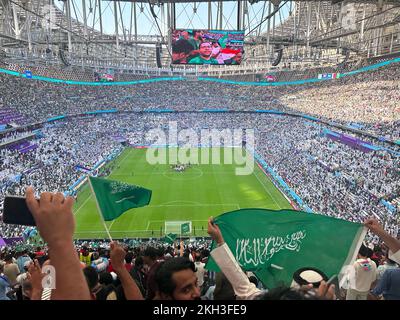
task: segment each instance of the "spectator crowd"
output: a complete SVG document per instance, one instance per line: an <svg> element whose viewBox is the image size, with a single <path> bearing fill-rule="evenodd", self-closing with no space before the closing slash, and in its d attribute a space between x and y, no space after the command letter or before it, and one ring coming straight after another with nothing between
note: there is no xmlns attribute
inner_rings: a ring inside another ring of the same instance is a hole
<svg viewBox="0 0 400 320"><path fill-rule="evenodd" d="M398 79L400 64L395 63L386 67L334 80L308 84L287 86L262 86L240 85L202 81L164 81L123 86L82 86L50 83L0 74L0 84L3 93L0 97L0 113L6 109L25 116L25 123L43 121L51 117L100 110L141 111L145 110L170 109L177 111L197 111L205 109L225 109L238 111L264 109L286 111L315 116L324 120L336 122L345 125L351 124L367 132L395 141L400 139L399 120L400 115L398 103L400 90ZM16 87L22 94L16 93Z"/></svg>
<svg viewBox="0 0 400 320"><path fill-rule="evenodd" d="M25 117L25 123L32 123L63 114L81 115L39 125L40 132L14 131L0 135L0 144L20 139L19 143L29 139L38 146L25 154L8 146L0 147L0 217L6 194L25 195L27 186L33 186L37 197L44 192L65 192L82 174L79 168L91 168L97 163L123 148L117 137L125 139L129 145L147 145L152 143L146 133L155 128L166 130L171 122L176 122L179 129L192 129L199 133L205 129L255 129L255 150L315 213L366 224L370 232L354 263L355 277L339 292L328 286L322 272L316 281L309 280L316 291L291 291L297 298L400 299L399 243L400 179L400 148L364 137L358 137L380 148L366 152L329 138L326 134L326 125L301 118L282 115L247 113L207 113L185 112L159 114L153 113L82 114L87 111L115 108L122 111L142 111L149 109L169 108L180 111L222 108L237 110L273 109L299 112L342 123L357 123L367 131L396 140L400 138L398 101L400 89L396 76L400 66L394 65L381 70L342 79L338 82L275 88L240 86L202 82L163 82L117 87L81 87L46 83L0 75L0 109L11 109ZM72 241L74 228L71 201L63 200L59 206L44 201L55 215L64 212L61 219L50 218L31 200L30 206L42 237L47 244L37 248L18 245L3 247L0 259L0 299L143 299L265 299L288 298L288 291L264 287L253 274L244 274L234 261L227 259L230 255L217 226L209 223L209 235L221 246L209 253L210 240L187 241L168 245L155 240L145 241L126 239L119 244L106 241ZM45 265L54 265L57 269L57 290L39 288L40 272ZM20 237L24 229L20 227L0 223L1 238ZM204 269L204 264L210 255L229 265L219 265L224 272L215 274ZM172 276L179 271L186 282L186 288ZM32 189L27 196L33 198ZM236 268L236 275L229 272ZM341 133L350 133L330 128Z"/></svg>

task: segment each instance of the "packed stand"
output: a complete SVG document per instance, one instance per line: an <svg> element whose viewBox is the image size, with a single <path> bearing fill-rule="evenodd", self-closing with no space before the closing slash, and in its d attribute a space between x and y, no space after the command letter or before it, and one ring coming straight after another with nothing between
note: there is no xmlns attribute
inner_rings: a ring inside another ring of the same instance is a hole
<svg viewBox="0 0 400 320"><path fill-rule="evenodd" d="M78 86L43 82L0 74L0 86L5 94L0 97L0 109L12 109L26 117L25 123L43 121L52 116L80 114L84 112L108 109L116 109L122 111L139 111L152 109L172 109L178 111L212 109L225 109L237 111L262 109L290 111L314 116L345 125L353 125L360 129L395 141L400 139L399 112L398 104L400 89L398 79L400 64L396 63L385 67L330 81L310 84L290 86L247 86L201 81L182 81L146 83L129 86ZM16 88L24 95L16 94Z"/></svg>

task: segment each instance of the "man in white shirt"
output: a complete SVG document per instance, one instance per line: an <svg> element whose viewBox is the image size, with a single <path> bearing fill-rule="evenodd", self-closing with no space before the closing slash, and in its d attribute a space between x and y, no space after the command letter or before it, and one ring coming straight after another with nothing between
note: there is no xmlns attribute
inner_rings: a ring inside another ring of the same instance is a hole
<svg viewBox="0 0 400 320"><path fill-rule="evenodd" d="M374 261L373 261L368 257L370 249L363 245L362 245L359 251L358 255L358 259L354 262L350 277L350 286L347 292L346 296L346 300L367 300L367 297L372 285L377 279L377 267Z"/></svg>

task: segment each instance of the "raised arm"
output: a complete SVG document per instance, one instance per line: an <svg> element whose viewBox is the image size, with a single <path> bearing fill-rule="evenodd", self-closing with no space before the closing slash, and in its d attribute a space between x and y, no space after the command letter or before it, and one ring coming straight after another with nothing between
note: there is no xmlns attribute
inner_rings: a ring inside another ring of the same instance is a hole
<svg viewBox="0 0 400 320"><path fill-rule="evenodd" d="M365 226L373 233L379 236L381 239L389 248L395 257L390 257L391 259L397 261L395 262L400 263L400 240L397 239L388 234L383 228L379 222L375 219L367 219L364 223Z"/></svg>
<svg viewBox="0 0 400 320"><path fill-rule="evenodd" d="M113 268L121 282L124 292L125 296L127 300L142 300L144 299L141 292L136 283L130 274L125 267L124 263L124 259L126 254L125 250L116 242L112 242L110 246L111 248L110 257Z"/></svg>
<svg viewBox="0 0 400 320"><path fill-rule="evenodd" d="M30 299L33 300L41 300L42 293L43 291L42 282L45 275L42 272L41 268L37 259L34 260L34 261L30 263L28 270L27 279L31 282L32 288L32 293Z"/></svg>
<svg viewBox="0 0 400 320"><path fill-rule="evenodd" d="M231 284L238 299L247 300L253 299L262 292L253 284L252 284L237 262L231 251L225 242L219 227L213 222L213 218L211 217L208 222L208 232L212 239L217 243L218 247L211 252L211 255L223 273Z"/></svg>
<svg viewBox="0 0 400 320"><path fill-rule="evenodd" d="M80 264L73 245L73 235L75 227L75 223L72 209L74 200L70 197L64 198L63 194L59 193L54 194L47 192L42 193L39 201L35 198L33 188L29 187L26 192L26 199L27 205L33 216L40 234L44 241L48 244L51 263L55 270L55 283L56 289L52 295L52 299L57 300L90 300L90 292L81 269Z"/></svg>

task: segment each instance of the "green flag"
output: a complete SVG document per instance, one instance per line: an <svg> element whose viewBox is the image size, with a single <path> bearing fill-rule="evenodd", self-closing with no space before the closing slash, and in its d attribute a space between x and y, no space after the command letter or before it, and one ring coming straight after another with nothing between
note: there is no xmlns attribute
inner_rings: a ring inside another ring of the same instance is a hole
<svg viewBox="0 0 400 320"><path fill-rule="evenodd" d="M218 42L223 49L226 48L228 40L228 34L226 34L218 40Z"/></svg>
<svg viewBox="0 0 400 320"><path fill-rule="evenodd" d="M166 235L162 238L160 240L164 242L169 244L173 244L175 241L177 237L177 235L172 233L170 233Z"/></svg>
<svg viewBox="0 0 400 320"><path fill-rule="evenodd" d="M281 285L290 285L292 281L294 272L303 267L311 267L319 269L329 277L337 274L341 280L343 267L353 263L366 233L365 229L362 224L350 222L321 215L289 210L276 211L261 209L243 209L219 215L214 221L218 225L227 244L241 267L246 271L253 271L266 287L271 288ZM211 256L206 266L207 270L220 271ZM217 246L213 241L212 250Z"/></svg>
<svg viewBox="0 0 400 320"><path fill-rule="evenodd" d="M151 199L152 191L135 185L131 185L123 182L115 181L102 178L89 177L90 182L102 215L105 221L110 221L117 218L127 210L148 205Z"/></svg>
<svg viewBox="0 0 400 320"><path fill-rule="evenodd" d="M181 234L186 234L190 233L190 223L188 222L181 224Z"/></svg>

